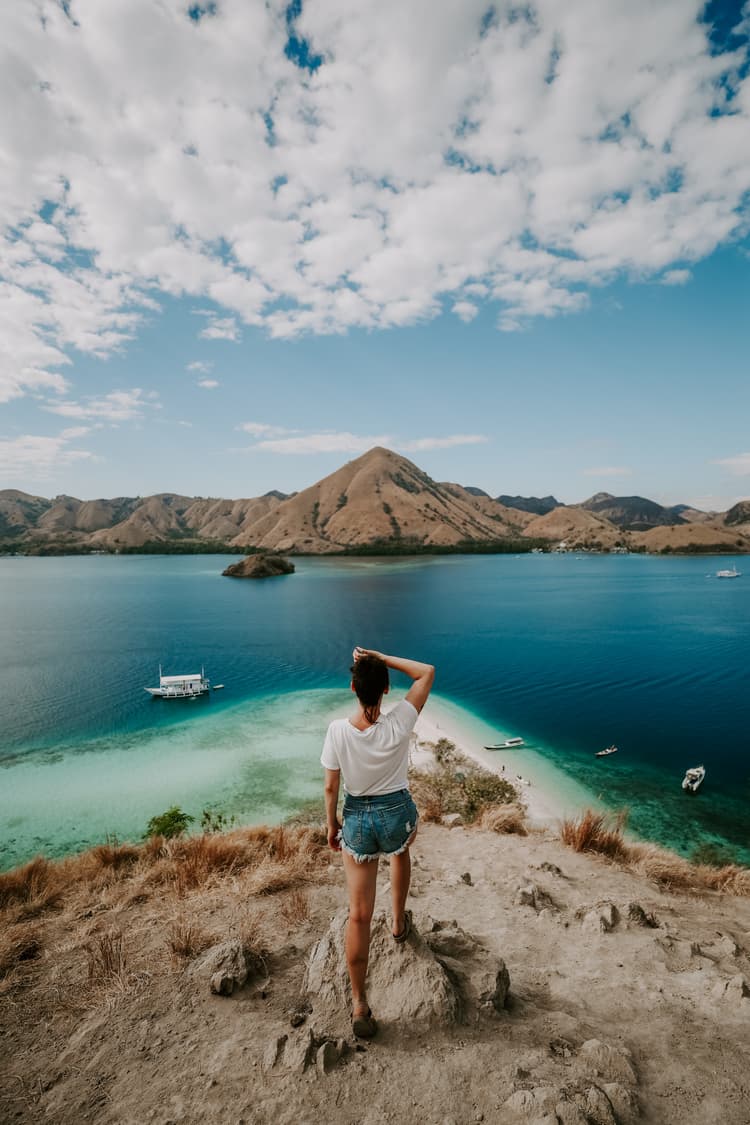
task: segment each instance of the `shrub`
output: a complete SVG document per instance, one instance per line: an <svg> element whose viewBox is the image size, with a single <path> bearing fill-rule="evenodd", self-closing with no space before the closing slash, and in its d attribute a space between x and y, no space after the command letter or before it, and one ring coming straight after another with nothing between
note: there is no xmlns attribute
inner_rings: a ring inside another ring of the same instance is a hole
<svg viewBox="0 0 750 1125"><path fill-rule="evenodd" d="M516 798L516 792L510 783L503 778L474 764L457 752L454 745L447 739L441 739L434 747L437 763L435 769L422 771L415 770L409 775L412 793L421 813L422 819L439 821L444 814L458 813L467 824L475 821L487 807L510 803Z"/></svg>
<svg viewBox="0 0 750 1125"><path fill-rule="evenodd" d="M213 834L225 832L235 826L236 820L234 815L228 818L224 813L205 808L201 815L200 825L201 829L204 834Z"/></svg>
<svg viewBox="0 0 750 1125"><path fill-rule="evenodd" d="M525 810L518 804L509 804L486 809L481 818L480 824L482 828L503 834L517 834L523 836L528 835L525 823Z"/></svg>
<svg viewBox="0 0 750 1125"><path fill-rule="evenodd" d="M166 839L178 837L185 833L190 823L194 822L194 817L186 813L176 805L171 807L161 814L151 818L148 823L144 839L161 836Z"/></svg>
<svg viewBox="0 0 750 1125"><path fill-rule="evenodd" d="M627 858L629 851L622 834L627 818L627 811L622 811L613 818L587 808L578 819L562 821L561 838L564 843L579 852L594 852L614 858Z"/></svg>

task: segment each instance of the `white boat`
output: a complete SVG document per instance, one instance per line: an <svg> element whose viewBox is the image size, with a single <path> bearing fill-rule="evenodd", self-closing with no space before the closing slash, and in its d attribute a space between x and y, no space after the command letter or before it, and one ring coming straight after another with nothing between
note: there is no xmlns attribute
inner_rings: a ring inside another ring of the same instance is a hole
<svg viewBox="0 0 750 1125"><path fill-rule="evenodd" d="M736 566L733 566L732 570L726 569L720 570L716 572L716 578L737 578L741 576L741 572L737 571Z"/></svg>
<svg viewBox="0 0 750 1125"><path fill-rule="evenodd" d="M208 694L210 690L210 682L206 677L203 667L200 673L196 673L181 675L166 676L162 675L161 665L159 665L159 687L147 687L143 689L154 698L173 699L186 699Z"/></svg>
<svg viewBox="0 0 750 1125"><path fill-rule="evenodd" d="M484 745L484 749L489 750L496 750L518 748L524 746L524 740L519 737L513 737L500 743Z"/></svg>
<svg viewBox="0 0 750 1125"><path fill-rule="evenodd" d="M696 792L702 783L705 777L706 771L704 765L688 769L682 782L682 787L684 791Z"/></svg>
<svg viewBox="0 0 750 1125"><path fill-rule="evenodd" d="M615 745L610 745L610 746L600 751L596 752L594 756L599 757L603 757L608 756L617 752L619 748Z"/></svg>

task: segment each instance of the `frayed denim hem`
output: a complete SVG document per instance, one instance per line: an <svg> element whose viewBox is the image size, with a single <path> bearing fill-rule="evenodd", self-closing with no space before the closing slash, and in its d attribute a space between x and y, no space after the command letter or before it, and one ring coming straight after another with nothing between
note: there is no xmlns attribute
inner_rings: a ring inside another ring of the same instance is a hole
<svg viewBox="0 0 750 1125"><path fill-rule="evenodd" d="M359 854L344 841L342 829L338 834L338 841L342 850L351 856L358 863L362 863L378 859L381 857L389 858L403 854L412 843L418 827L419 821L418 815L412 827L408 821L406 827L410 830L406 840L402 846L395 850L390 852L382 851L366 854Z"/></svg>
<svg viewBox="0 0 750 1125"><path fill-rule="evenodd" d="M343 839L339 838L340 849L349 855L359 864L373 860L378 860L381 855L388 854L379 852L361 855L345 843Z"/></svg>

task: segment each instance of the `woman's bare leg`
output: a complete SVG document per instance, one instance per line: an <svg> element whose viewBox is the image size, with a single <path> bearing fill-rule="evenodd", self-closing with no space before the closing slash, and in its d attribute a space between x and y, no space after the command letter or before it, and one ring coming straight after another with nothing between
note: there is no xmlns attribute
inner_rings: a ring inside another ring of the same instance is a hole
<svg viewBox="0 0 750 1125"><path fill-rule="evenodd" d="M368 1006L366 991L366 978L369 955L370 927L375 901L378 859L359 863L347 852L342 853L349 894L349 915L345 943L347 962L351 984L354 1016L367 1014Z"/></svg>
<svg viewBox="0 0 750 1125"><path fill-rule="evenodd" d="M404 913L410 885L411 868L410 847L416 835L416 828L404 851L398 855L390 856L390 872L393 918L393 935L401 934L404 928Z"/></svg>

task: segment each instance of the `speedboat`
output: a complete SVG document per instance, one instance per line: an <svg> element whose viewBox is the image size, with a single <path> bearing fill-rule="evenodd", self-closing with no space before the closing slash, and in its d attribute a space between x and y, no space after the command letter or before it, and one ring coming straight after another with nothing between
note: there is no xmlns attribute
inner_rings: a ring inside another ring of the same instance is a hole
<svg viewBox="0 0 750 1125"><path fill-rule="evenodd" d="M595 757L603 757L608 756L617 752L619 748L613 744L606 748L595 753Z"/></svg>
<svg viewBox="0 0 750 1125"><path fill-rule="evenodd" d="M513 737L502 742L494 744L489 744L484 746L484 749L489 750L497 750L517 748L521 747L525 744L523 738L517 737Z"/></svg>
<svg viewBox="0 0 750 1125"><path fill-rule="evenodd" d="M716 578L737 578L741 576L741 572L737 571L736 566L731 569L726 569L720 570L716 572Z"/></svg>
<svg viewBox="0 0 750 1125"><path fill-rule="evenodd" d="M687 769L685 776L682 782L682 786L683 790L691 792L696 792L702 783L705 777L706 771L704 765Z"/></svg>

